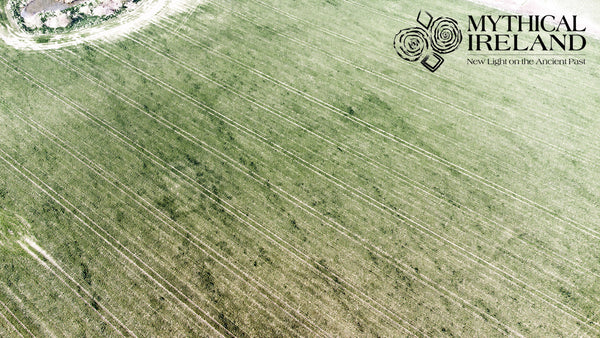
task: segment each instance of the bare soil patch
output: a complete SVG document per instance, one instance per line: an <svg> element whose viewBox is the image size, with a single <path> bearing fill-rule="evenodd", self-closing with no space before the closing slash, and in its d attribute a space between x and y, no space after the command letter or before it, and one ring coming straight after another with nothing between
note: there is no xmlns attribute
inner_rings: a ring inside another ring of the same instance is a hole
<svg viewBox="0 0 600 338"><path fill-rule="evenodd" d="M40 12L47 11L60 11L74 6L86 0L78 0L69 2L58 0L33 0L27 5L21 15L32 15Z"/></svg>

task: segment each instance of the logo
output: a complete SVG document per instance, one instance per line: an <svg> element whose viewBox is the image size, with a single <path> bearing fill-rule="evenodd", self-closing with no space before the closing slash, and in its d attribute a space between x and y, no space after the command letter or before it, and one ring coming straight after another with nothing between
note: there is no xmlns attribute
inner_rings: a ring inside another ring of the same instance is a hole
<svg viewBox="0 0 600 338"><path fill-rule="evenodd" d="M432 72L435 72L443 64L444 60L441 55L450 53L456 50L462 42L462 34L459 28L456 20L446 17L439 17L435 19L428 12L420 11L416 21L423 27L415 27L403 29L394 37L394 47L398 55L403 59L410 62L420 61L423 66Z"/></svg>
<svg viewBox="0 0 600 338"><path fill-rule="evenodd" d="M501 15L497 16L485 15L477 17L469 14L468 23L468 51L518 52L532 52L536 53L545 52L578 52L583 50L587 44L586 38L578 33L586 31L586 27L582 27L578 24L577 15L557 17L553 15Z"/></svg>

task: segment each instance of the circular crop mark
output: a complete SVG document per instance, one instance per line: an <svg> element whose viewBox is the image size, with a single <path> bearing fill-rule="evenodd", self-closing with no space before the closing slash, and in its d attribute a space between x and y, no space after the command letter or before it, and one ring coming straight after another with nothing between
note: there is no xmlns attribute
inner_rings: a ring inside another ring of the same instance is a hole
<svg viewBox="0 0 600 338"><path fill-rule="evenodd" d="M462 35L457 23L453 18L441 17L434 20L430 28L432 36L432 46L433 50L441 54L446 54L455 51L462 41Z"/></svg>
<svg viewBox="0 0 600 338"><path fill-rule="evenodd" d="M416 61L420 59L429 48L429 39L427 31L419 27L414 27L401 30L395 37L394 42L394 47L398 55L405 60L410 61Z"/></svg>

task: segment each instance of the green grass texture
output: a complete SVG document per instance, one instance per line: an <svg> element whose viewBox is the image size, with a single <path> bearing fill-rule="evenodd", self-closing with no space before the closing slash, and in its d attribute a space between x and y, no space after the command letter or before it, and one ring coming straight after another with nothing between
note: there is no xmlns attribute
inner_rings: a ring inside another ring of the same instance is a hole
<svg viewBox="0 0 600 338"><path fill-rule="evenodd" d="M464 42L435 73L397 57L392 42L399 29L415 26L419 10L458 19L464 34L466 16L502 13L467 1L314 0L302 1L248 0L211 0L110 42L96 41L48 51L21 51L0 43L0 336L300 337L497 336L600 336L600 121L599 41L590 38L584 51L585 65L469 66L467 58L484 58L468 51Z"/></svg>

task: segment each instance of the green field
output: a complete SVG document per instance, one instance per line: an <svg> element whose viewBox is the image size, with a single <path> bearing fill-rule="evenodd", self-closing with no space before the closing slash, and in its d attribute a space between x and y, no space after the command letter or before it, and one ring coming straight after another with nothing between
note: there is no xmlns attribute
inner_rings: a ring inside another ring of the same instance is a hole
<svg viewBox="0 0 600 338"><path fill-rule="evenodd" d="M445 63L436 73L398 58L391 43L398 30L413 25L420 9L462 20L467 13L500 13L468 2L364 0L256 1L211 0L112 42L97 41L49 51L21 51L0 43L0 336L234 336L239 337L356 336L600 336L600 123L596 118L600 108L600 48L597 40L589 39L585 66L468 66L466 46L445 57Z"/></svg>

